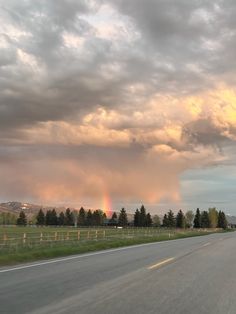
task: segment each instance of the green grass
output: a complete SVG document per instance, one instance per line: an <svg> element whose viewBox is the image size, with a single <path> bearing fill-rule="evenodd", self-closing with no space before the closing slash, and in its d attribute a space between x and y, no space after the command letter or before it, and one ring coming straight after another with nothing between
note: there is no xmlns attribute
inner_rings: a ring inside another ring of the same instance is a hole
<svg viewBox="0 0 236 314"><path fill-rule="evenodd" d="M188 232L181 232L172 234L170 238L169 233L161 233L154 235L148 235L144 236L141 232L132 238L121 238L117 237L113 238L112 237L104 239L94 240L79 241L51 243L45 244L38 246L23 246L15 247L6 251L4 249L0 250L0 266L12 265L24 262L30 262L42 259L48 259L53 258L94 251L115 248L132 245L146 243L163 241L196 236L209 234L210 232L186 231Z"/></svg>

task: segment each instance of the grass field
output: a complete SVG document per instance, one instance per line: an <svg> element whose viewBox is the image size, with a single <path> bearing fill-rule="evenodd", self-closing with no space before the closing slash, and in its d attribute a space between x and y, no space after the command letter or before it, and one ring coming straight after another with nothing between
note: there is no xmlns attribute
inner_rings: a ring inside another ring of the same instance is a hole
<svg viewBox="0 0 236 314"><path fill-rule="evenodd" d="M177 229L168 230L161 228L125 228L121 229L111 228L75 228L69 227L65 228L55 227L0 227L0 265L7 265L31 261L68 255L124 246L173 239L203 235L215 232L220 232L220 230L175 230Z"/></svg>

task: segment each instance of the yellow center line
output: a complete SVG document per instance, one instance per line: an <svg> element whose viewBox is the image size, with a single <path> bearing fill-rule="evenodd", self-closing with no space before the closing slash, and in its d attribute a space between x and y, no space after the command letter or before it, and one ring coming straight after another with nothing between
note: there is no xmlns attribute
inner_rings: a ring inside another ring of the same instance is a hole
<svg viewBox="0 0 236 314"><path fill-rule="evenodd" d="M207 246L211 244L209 241L208 243L206 243L203 245L201 246L203 247Z"/></svg>
<svg viewBox="0 0 236 314"><path fill-rule="evenodd" d="M157 268L172 261L176 258L173 257L171 258L169 258L158 263L148 267L149 270L156 268Z"/></svg>

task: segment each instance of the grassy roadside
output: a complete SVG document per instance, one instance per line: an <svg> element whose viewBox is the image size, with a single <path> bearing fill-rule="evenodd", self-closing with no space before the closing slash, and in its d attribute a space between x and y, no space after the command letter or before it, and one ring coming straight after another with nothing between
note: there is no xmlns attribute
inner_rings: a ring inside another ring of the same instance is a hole
<svg viewBox="0 0 236 314"><path fill-rule="evenodd" d="M0 252L0 266L14 265L20 263L30 262L43 259L48 259L89 252L133 245L154 242L158 242L167 240L171 240L183 238L200 236L207 235L211 234L216 232L200 232L202 233L192 231L194 232L183 233L179 233L174 235L170 237L166 234L146 237L142 236L133 238L119 239L106 239L97 241L95 240L80 242L70 243L70 245L66 245L60 244L52 246L45 246L34 248L24 247L26 248L20 248L16 251L12 252Z"/></svg>

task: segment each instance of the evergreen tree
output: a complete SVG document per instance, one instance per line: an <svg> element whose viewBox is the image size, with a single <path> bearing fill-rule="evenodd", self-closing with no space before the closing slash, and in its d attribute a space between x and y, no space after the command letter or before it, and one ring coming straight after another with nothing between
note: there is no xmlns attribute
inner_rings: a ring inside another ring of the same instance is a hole
<svg viewBox="0 0 236 314"><path fill-rule="evenodd" d="M183 210L179 210L178 214L177 212L176 221L176 227L179 228L185 228L185 217L182 211Z"/></svg>
<svg viewBox="0 0 236 314"><path fill-rule="evenodd" d="M55 209L54 208L51 212L51 225L56 226L58 223L58 219L57 214Z"/></svg>
<svg viewBox="0 0 236 314"><path fill-rule="evenodd" d="M210 226L210 224L209 215L207 211L203 211L201 214L201 228L209 228Z"/></svg>
<svg viewBox="0 0 236 314"><path fill-rule="evenodd" d="M153 221L152 220L151 214L149 213L147 213L146 218L146 225L147 227L151 227Z"/></svg>
<svg viewBox="0 0 236 314"><path fill-rule="evenodd" d="M73 215L69 208L66 209L65 218L65 224L68 226L72 226L74 225L73 216Z"/></svg>
<svg viewBox="0 0 236 314"><path fill-rule="evenodd" d="M200 228L201 226L201 216L199 208L197 208L196 213L194 219L194 228Z"/></svg>
<svg viewBox="0 0 236 314"><path fill-rule="evenodd" d="M127 226L128 222L126 211L124 208L122 208L119 215L118 222L119 226Z"/></svg>
<svg viewBox="0 0 236 314"><path fill-rule="evenodd" d="M163 221L162 222L162 226L166 228L169 226L167 214L164 214Z"/></svg>
<svg viewBox="0 0 236 314"><path fill-rule="evenodd" d="M65 216L64 212L62 212L59 214L58 221L58 225L63 226L65 225Z"/></svg>
<svg viewBox="0 0 236 314"><path fill-rule="evenodd" d="M170 228L174 228L176 224L174 214L172 210L169 210L167 215L168 223L168 227Z"/></svg>
<svg viewBox="0 0 236 314"><path fill-rule="evenodd" d="M139 227L140 225L140 213L138 209L136 209L134 216L134 225L135 227Z"/></svg>
<svg viewBox="0 0 236 314"><path fill-rule="evenodd" d="M102 218L102 222L101 220L102 226L104 223L106 219L107 221L107 217L106 213L101 211L102 215L101 214Z"/></svg>
<svg viewBox="0 0 236 314"><path fill-rule="evenodd" d="M81 207L79 211L78 220L78 225L80 226L84 226L86 222L86 213L83 207Z"/></svg>
<svg viewBox="0 0 236 314"><path fill-rule="evenodd" d="M91 210L88 210L86 218L86 224L87 226L91 226L93 222L93 215Z"/></svg>
<svg viewBox="0 0 236 314"><path fill-rule="evenodd" d="M223 229L227 229L228 225L228 222L225 214L222 210L222 227Z"/></svg>
<svg viewBox="0 0 236 314"><path fill-rule="evenodd" d="M109 222L111 225L116 225L118 222L117 215L115 211L112 215L111 220L110 218Z"/></svg>
<svg viewBox="0 0 236 314"><path fill-rule="evenodd" d="M52 213L51 215L52 211L51 210L47 210L45 217L45 224L48 225L52 225Z"/></svg>
<svg viewBox="0 0 236 314"><path fill-rule="evenodd" d="M227 227L228 223L224 212L223 211L219 211L218 218L218 223L217 227L220 228L227 229Z"/></svg>
<svg viewBox="0 0 236 314"><path fill-rule="evenodd" d="M40 209L36 217L36 224L42 226L45 224L45 215L42 209Z"/></svg>
<svg viewBox="0 0 236 314"><path fill-rule="evenodd" d="M102 225L103 219L103 213L99 210L95 210L92 215L92 224L96 226L98 226Z"/></svg>
<svg viewBox="0 0 236 314"><path fill-rule="evenodd" d="M25 214L24 211L21 211L18 218L17 219L17 225L24 226L28 225L27 224L27 219Z"/></svg>
<svg viewBox="0 0 236 314"><path fill-rule="evenodd" d="M146 210L143 204L140 209L140 225L141 227L145 227L146 225Z"/></svg>

